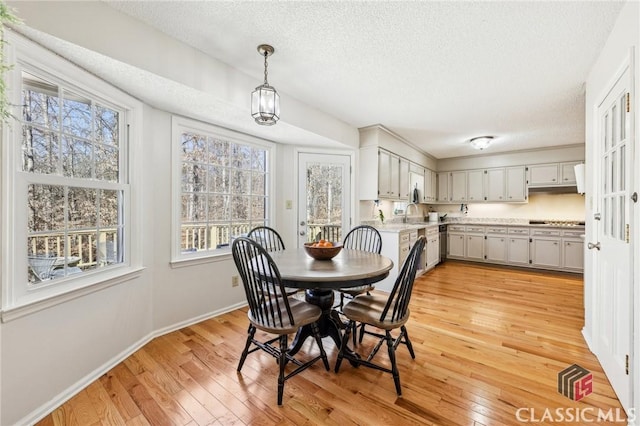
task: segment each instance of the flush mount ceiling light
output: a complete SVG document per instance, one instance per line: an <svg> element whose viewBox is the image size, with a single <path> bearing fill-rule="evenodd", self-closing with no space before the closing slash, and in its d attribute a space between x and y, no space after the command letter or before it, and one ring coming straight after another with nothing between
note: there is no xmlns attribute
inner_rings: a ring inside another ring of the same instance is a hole
<svg viewBox="0 0 640 426"><path fill-rule="evenodd" d="M479 137L476 137L469 140L469 142L475 149L482 150L488 147L491 143L494 138L494 136L483 136Z"/></svg>
<svg viewBox="0 0 640 426"><path fill-rule="evenodd" d="M274 48L268 44L263 44L256 47L261 56L264 56L264 83L256 88L252 93L251 102L251 114L257 124L270 126L275 124L279 119L280 113L279 96L275 88L269 85L267 79L267 58L274 53Z"/></svg>

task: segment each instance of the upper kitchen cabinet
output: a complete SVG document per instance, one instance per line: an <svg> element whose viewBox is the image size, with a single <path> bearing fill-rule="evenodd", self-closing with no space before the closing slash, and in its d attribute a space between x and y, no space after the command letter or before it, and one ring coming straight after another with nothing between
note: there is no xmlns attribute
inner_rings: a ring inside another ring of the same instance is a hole
<svg viewBox="0 0 640 426"><path fill-rule="evenodd" d="M451 200L449 195L449 191L450 183L449 185L450 177L450 172L441 172L437 174L437 202L450 202Z"/></svg>
<svg viewBox="0 0 640 426"><path fill-rule="evenodd" d="M528 187L534 187L563 186L569 186L576 185L576 180L574 166L581 163L579 160L575 162L571 162L544 164L530 165L528 167Z"/></svg>
<svg viewBox="0 0 640 426"><path fill-rule="evenodd" d="M423 184L424 192L421 192L421 203L432 203L437 201L437 179L436 174L433 170L427 169L423 169Z"/></svg>
<svg viewBox="0 0 640 426"><path fill-rule="evenodd" d="M456 171L454 172L450 172L450 200L456 203L460 202L465 204L467 201L467 171Z"/></svg>
<svg viewBox="0 0 640 426"><path fill-rule="evenodd" d="M517 166L515 167L508 167L505 169L506 177L506 201L511 202L523 202L527 200L526 183L526 175L525 166Z"/></svg>
<svg viewBox="0 0 640 426"><path fill-rule="evenodd" d="M468 202L476 202L484 200L484 170L469 170L466 175L467 177L467 198Z"/></svg>
<svg viewBox="0 0 640 426"><path fill-rule="evenodd" d="M495 169L489 169L485 171L486 196L485 200L492 202L502 202L507 201L505 190L505 168L497 168Z"/></svg>
<svg viewBox="0 0 640 426"><path fill-rule="evenodd" d="M419 198L417 202L422 202L428 191L424 183L426 167L435 168L436 160L413 147L410 142L381 125L374 125L359 129L360 135L360 144L357 176L359 183L359 200L373 200L382 199L409 202L413 200L413 194L416 184L418 185Z"/></svg>
<svg viewBox="0 0 640 426"><path fill-rule="evenodd" d="M395 199L399 198L400 180L400 161L399 157L384 150L380 149L378 152L378 197L375 198L390 198Z"/></svg>
<svg viewBox="0 0 640 426"><path fill-rule="evenodd" d="M403 158L399 158L399 198L402 200L406 200L410 201L412 198L413 183L410 180L410 165L409 161Z"/></svg>

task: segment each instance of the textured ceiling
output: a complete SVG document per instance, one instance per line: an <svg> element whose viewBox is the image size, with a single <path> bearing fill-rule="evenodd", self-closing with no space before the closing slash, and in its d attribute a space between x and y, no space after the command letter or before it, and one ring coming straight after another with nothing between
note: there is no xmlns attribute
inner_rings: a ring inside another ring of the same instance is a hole
<svg viewBox="0 0 640 426"><path fill-rule="evenodd" d="M607 38L621 9L622 2L573 1L569 2L399 2L325 1L303 2L189 2L128 1L106 3L260 80L262 76L262 61L255 48L259 43L271 43L277 51L269 60L269 82L281 92L326 112L358 128L380 123L437 158L443 158L477 154L465 141L477 135L496 135L495 143L485 153L584 143L584 83L590 69Z"/></svg>

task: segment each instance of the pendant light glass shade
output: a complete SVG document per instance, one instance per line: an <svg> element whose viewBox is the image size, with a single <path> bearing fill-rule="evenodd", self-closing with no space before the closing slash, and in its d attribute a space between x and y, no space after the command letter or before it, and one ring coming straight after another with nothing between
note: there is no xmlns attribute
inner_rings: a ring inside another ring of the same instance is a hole
<svg viewBox="0 0 640 426"><path fill-rule="evenodd" d="M279 96L276 90L271 86L265 84L258 87L252 92L251 110L253 119L260 125L273 125L279 120L280 116Z"/></svg>
<svg viewBox="0 0 640 426"><path fill-rule="evenodd" d="M264 83L256 88L252 93L251 104L251 114L257 124L270 126L275 124L280 119L280 111L279 96L275 88L269 85L267 79L267 58L274 53L274 47L264 44L258 46L257 50L264 58Z"/></svg>

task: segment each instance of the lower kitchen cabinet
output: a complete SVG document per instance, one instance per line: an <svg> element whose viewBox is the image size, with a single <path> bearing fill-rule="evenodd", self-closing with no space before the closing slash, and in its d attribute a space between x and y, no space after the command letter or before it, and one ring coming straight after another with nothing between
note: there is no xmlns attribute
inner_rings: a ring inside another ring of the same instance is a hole
<svg viewBox="0 0 640 426"><path fill-rule="evenodd" d="M447 258L452 258L465 259L465 237L464 226L459 226L449 225L448 230L447 253Z"/></svg>
<svg viewBox="0 0 640 426"><path fill-rule="evenodd" d="M427 240L426 249L426 269L429 270L436 266L440 261L440 240L439 231L437 227L434 227L427 230L426 235Z"/></svg>
<svg viewBox="0 0 640 426"><path fill-rule="evenodd" d="M582 273L584 266L584 243L580 237L584 232L583 228L563 229L555 227L499 226L476 226L448 225L448 239L447 258L507 265L565 271Z"/></svg>
<svg viewBox="0 0 640 426"><path fill-rule="evenodd" d="M533 237L531 241L531 265L535 267L541 267L546 268L559 269L561 265L560 237Z"/></svg>

